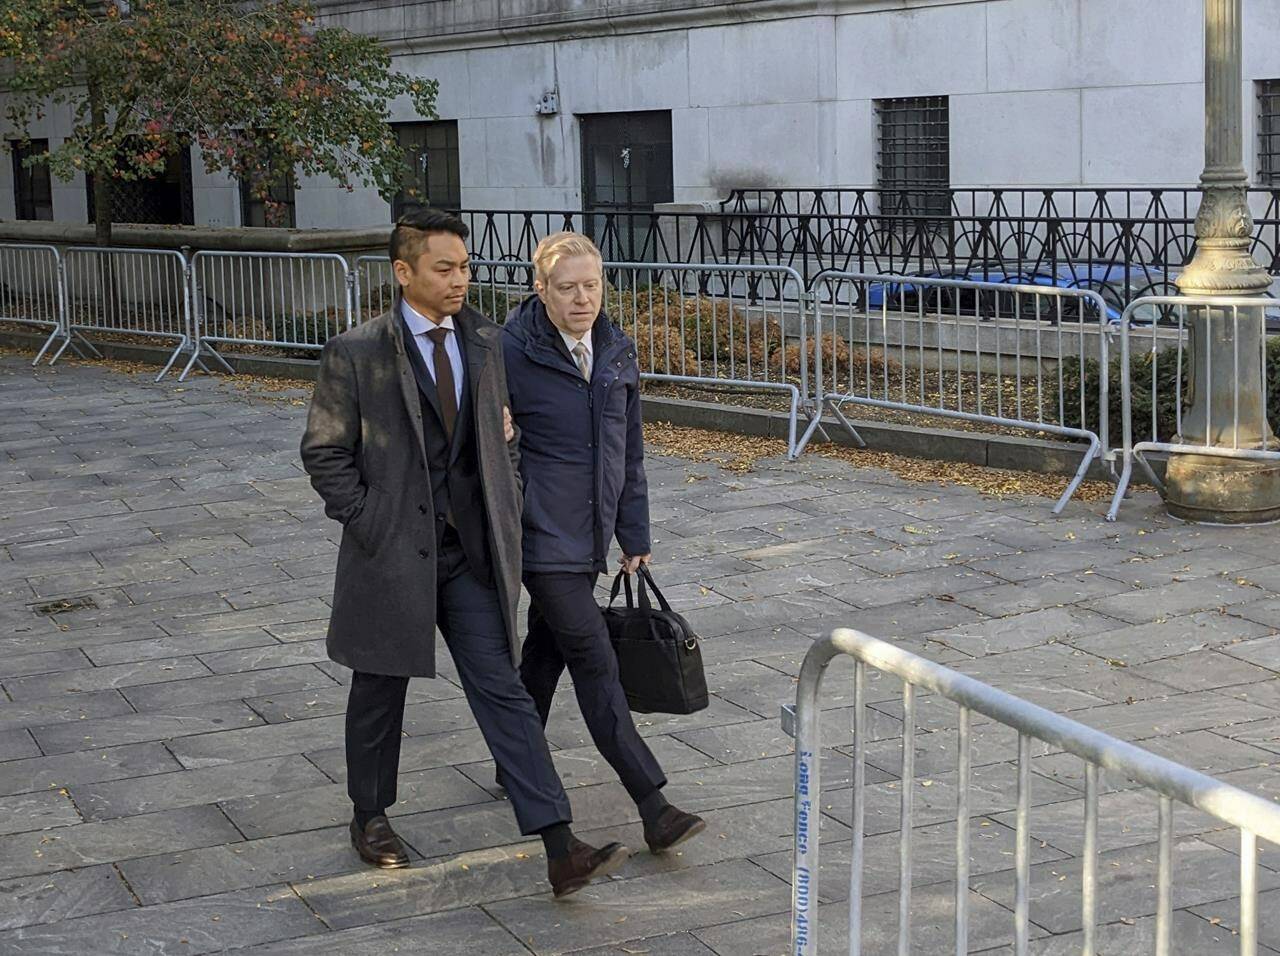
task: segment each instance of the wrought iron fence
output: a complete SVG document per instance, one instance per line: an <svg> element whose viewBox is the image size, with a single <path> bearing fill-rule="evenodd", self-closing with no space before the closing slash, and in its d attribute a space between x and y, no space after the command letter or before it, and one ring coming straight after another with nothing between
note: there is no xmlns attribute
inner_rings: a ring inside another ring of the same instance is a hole
<svg viewBox="0 0 1280 956"><path fill-rule="evenodd" d="M873 189L809 190L737 190L721 206L728 254L766 257L802 268L811 261L819 268L1006 281L1051 281L1058 286L1096 290L1117 313L1136 297L1176 293L1175 278L1194 253L1194 223L1201 195L1198 189L1021 189L951 189L949 212L926 216L901 204L898 192ZM1280 277L1280 189L1254 189L1248 195L1255 219L1253 253L1273 274Z"/></svg>
<svg viewBox="0 0 1280 956"><path fill-rule="evenodd" d="M1158 795L1154 949L1158 956L1169 956L1172 939L1174 802L1194 808L1240 831L1240 953L1255 956L1258 950L1258 838L1280 841L1280 804L1258 797L855 630L842 628L816 643L806 654L801 670L795 706L783 708L783 727L795 735L794 850L792 871L791 956L816 956L819 950L820 820L828 811L823 803L820 692L826 669L842 654L854 658L853 736L850 873L848 891L848 954L858 956L862 951L867 730L866 681L868 667L902 681L902 729L898 866L897 952L902 956L912 952L913 858L917 689L958 705L955 823L954 954L969 954L971 721L978 714L1018 733L1016 829L1014 849L1013 947L1017 956L1030 953L1031 905L1031 741L1041 741L1083 760L1085 773L1082 820L1081 889L1082 941L1078 951L1088 956L1099 953L1099 908L1106 905L1099 891L1098 858L1099 795L1105 770L1127 778Z"/></svg>
<svg viewBox="0 0 1280 956"><path fill-rule="evenodd" d="M743 260L725 258L722 253L722 232L719 217L690 213L663 213L619 211L551 211L483 210L458 213L471 229L469 244L474 256L487 261L529 261L541 238L558 231L575 231L591 237L607 261L630 262L657 262L665 264L730 263ZM771 264L762 259L757 264Z"/></svg>
<svg viewBox="0 0 1280 956"><path fill-rule="evenodd" d="M838 271L1026 282L1095 291L1107 302L1113 322L1129 302L1142 296L1175 294L1174 280L1194 253L1194 222L1201 196L1198 189L953 189L948 193L949 211L926 215L904 201L900 189L737 190L711 213L479 210L465 212L477 255L487 259L528 260L540 238L554 231L569 230L590 234L611 261L784 265L797 271L807 287L823 272ZM1280 189L1254 189L1248 194L1255 221L1253 253L1280 278Z"/></svg>

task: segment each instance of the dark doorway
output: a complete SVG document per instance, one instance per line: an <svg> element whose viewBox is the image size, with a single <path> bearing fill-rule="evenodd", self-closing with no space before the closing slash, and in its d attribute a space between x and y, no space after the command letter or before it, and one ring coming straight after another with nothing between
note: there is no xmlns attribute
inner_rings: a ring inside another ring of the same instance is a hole
<svg viewBox="0 0 1280 956"><path fill-rule="evenodd" d="M601 247L607 259L640 260L656 254L657 224L651 213L655 204L673 202L673 182L671 114L668 110L581 115L581 123L584 208L588 211L586 230Z"/></svg>

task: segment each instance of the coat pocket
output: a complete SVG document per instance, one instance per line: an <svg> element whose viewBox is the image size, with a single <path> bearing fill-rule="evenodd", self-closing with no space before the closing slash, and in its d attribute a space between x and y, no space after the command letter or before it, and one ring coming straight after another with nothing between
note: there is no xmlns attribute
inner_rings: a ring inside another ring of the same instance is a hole
<svg viewBox="0 0 1280 956"><path fill-rule="evenodd" d="M385 494L375 486L368 485L366 489L366 494L361 510L344 526L344 531L350 534L363 551L370 556L374 556L381 548L386 538L384 515L385 509Z"/></svg>

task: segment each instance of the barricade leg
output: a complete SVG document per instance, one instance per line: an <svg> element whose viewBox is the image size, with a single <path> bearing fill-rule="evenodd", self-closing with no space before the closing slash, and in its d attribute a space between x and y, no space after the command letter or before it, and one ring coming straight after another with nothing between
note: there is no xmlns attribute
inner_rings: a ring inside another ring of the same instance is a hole
<svg viewBox="0 0 1280 956"><path fill-rule="evenodd" d="M63 334L61 328L57 327L52 330L46 339L31 363L32 368L38 365L40 361L58 337Z"/></svg>
<svg viewBox="0 0 1280 956"><path fill-rule="evenodd" d="M1058 501L1052 509L1052 513L1060 514L1081 484L1091 464L1099 454L1100 441L1094 436L1090 441L1089 447L1080 465Z"/></svg>
<svg viewBox="0 0 1280 956"><path fill-rule="evenodd" d="M185 337L175 348L169 357L165 365L155 379L156 382L161 381L170 370L178 358L188 345ZM186 372L182 373L185 377Z"/></svg>
<svg viewBox="0 0 1280 956"><path fill-rule="evenodd" d="M837 402L828 399L827 403L828 407L836 417L839 422L849 434L858 448L867 448L865 440L860 435L848 418L844 415Z"/></svg>
<svg viewBox="0 0 1280 956"><path fill-rule="evenodd" d="M57 351L50 359L48 364L52 366L59 360L68 347L72 348L79 357L85 357L85 353L81 351L81 344L93 358L103 358L102 353L88 340L73 329L64 338L62 344Z"/></svg>
<svg viewBox="0 0 1280 956"><path fill-rule="evenodd" d="M236 371L218 351L205 342L199 342L197 350L197 354L206 354L210 356L225 369L228 374L235 375Z"/></svg>
<svg viewBox="0 0 1280 956"><path fill-rule="evenodd" d="M1123 463L1111 504L1106 514L1106 520L1112 522L1117 520L1118 512L1127 491L1132 475L1132 462L1131 455L1122 453Z"/></svg>
<svg viewBox="0 0 1280 956"><path fill-rule="evenodd" d="M819 432L824 440L829 441L829 437L821 423L821 405L808 412L809 419L805 430L796 442L793 459L802 454L814 434Z"/></svg>
<svg viewBox="0 0 1280 956"><path fill-rule="evenodd" d="M208 368L200 358L200 348L192 349L192 353L190 358L181 372L178 376L178 381L184 381L194 366L198 364L204 372L209 372Z"/></svg>

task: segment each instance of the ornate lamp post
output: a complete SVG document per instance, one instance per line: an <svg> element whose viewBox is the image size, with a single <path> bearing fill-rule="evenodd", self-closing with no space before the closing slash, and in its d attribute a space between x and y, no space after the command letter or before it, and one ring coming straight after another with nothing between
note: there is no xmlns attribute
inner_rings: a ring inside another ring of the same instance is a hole
<svg viewBox="0 0 1280 956"><path fill-rule="evenodd" d="M1247 201L1248 178L1243 164L1242 119L1242 49L1241 0L1205 0L1205 168L1201 178L1203 195L1196 221L1197 250L1193 260L1176 282L1182 294L1192 296L1256 296L1268 290L1272 279L1249 252L1254 225ZM1276 440L1268 425L1264 400L1261 344L1265 338L1263 308L1238 310L1238 326L1230 308L1190 308L1190 369L1187 404L1183 411L1180 441L1187 444L1214 444L1243 448L1274 447ZM1280 518L1280 463L1181 454L1170 457L1167 475L1167 508L1171 514L1190 520L1247 524Z"/></svg>

